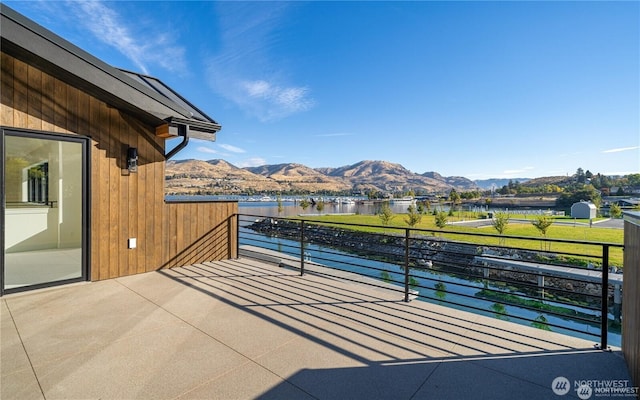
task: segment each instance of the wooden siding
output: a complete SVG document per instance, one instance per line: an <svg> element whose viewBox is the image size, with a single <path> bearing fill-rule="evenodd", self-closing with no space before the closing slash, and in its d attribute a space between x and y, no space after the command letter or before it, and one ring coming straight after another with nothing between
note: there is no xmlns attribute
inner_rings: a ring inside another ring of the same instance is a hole
<svg viewBox="0 0 640 400"><path fill-rule="evenodd" d="M622 315L622 350L630 372L631 377L635 386L640 386L640 213L629 213L625 215L624 232L624 269Z"/></svg>
<svg viewBox="0 0 640 400"><path fill-rule="evenodd" d="M166 203L168 212L164 221L164 231L169 233L162 238L163 257L166 261L160 266L164 268L187 265L209 260L219 260L237 257L237 246L235 233L237 221L233 214L237 212L237 203L226 202L218 203L218 207L211 207L211 203ZM218 221L213 225L206 223L206 221Z"/></svg>
<svg viewBox="0 0 640 400"><path fill-rule="evenodd" d="M91 280L100 280L150 271L161 268L233 257L237 255L235 236L236 225L231 216L237 212L237 202L177 203L164 204L164 140L155 136L155 127L142 125L138 120L79 90L6 54L1 52L0 122L1 126L74 135L82 135L90 138L90 178L91 258L90 273ZM126 147L137 147L139 156L138 172L130 174L126 168ZM137 238L137 249L128 249L128 238Z"/></svg>

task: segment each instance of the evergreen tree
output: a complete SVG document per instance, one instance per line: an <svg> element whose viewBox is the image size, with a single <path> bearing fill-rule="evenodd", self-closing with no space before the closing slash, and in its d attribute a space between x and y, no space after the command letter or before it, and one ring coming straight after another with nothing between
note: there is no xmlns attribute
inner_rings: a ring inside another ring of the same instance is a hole
<svg viewBox="0 0 640 400"><path fill-rule="evenodd" d="M408 213L406 219L405 217L405 222L406 222L408 226L412 228L420 222L422 218L421 214L417 212L416 208L412 205L411 204L408 208Z"/></svg>
<svg viewBox="0 0 640 400"><path fill-rule="evenodd" d="M576 172L576 178L578 183L584 183L586 182L586 178L584 170L582 168L578 168Z"/></svg>
<svg viewBox="0 0 640 400"><path fill-rule="evenodd" d="M277 208L278 214L281 214L284 208L283 206L282 199L280 195L278 195L277 198Z"/></svg>
<svg viewBox="0 0 640 400"><path fill-rule="evenodd" d="M446 213L442 211L439 211L435 216L435 223L438 228L443 229L447 224L447 218L448 218Z"/></svg>
<svg viewBox="0 0 640 400"><path fill-rule="evenodd" d="M304 211L310 206L310 202L305 198L300 203L301 208L302 206L303 211Z"/></svg>
<svg viewBox="0 0 640 400"><path fill-rule="evenodd" d="M503 212L496 212L492 221L492 225L500 235L503 235L507 228L508 222L509 224L509 220L510 214ZM500 238L500 244L504 244L504 238Z"/></svg>
<svg viewBox="0 0 640 400"><path fill-rule="evenodd" d="M449 199L452 203L452 205L460 203L461 197L459 193L455 189L451 189L450 193L449 194Z"/></svg>
<svg viewBox="0 0 640 400"><path fill-rule="evenodd" d="M601 197L600 192L593 187L593 185L587 184L586 185L578 184L565 188L565 192L560 195L556 202L558 207L570 208L573 204L582 200L587 201L591 201L599 209L601 202Z"/></svg>
<svg viewBox="0 0 640 400"><path fill-rule="evenodd" d="M543 236L546 239L548 229L552 225L554 221L553 220L550 216L545 215L541 215L536 217L534 221L532 221L532 224ZM541 244L541 249L542 247L542 242ZM550 248L550 243L549 246ZM545 248L547 247L546 245Z"/></svg>
<svg viewBox="0 0 640 400"><path fill-rule="evenodd" d="M616 203L612 203L610 207L610 216L613 218L620 218L622 215L622 210L620 206Z"/></svg>
<svg viewBox="0 0 640 400"><path fill-rule="evenodd" d="M394 217L394 215L390 207L388 202L384 202L381 207L380 212L379 210L378 217L380 218L381 222L384 226L387 226Z"/></svg>

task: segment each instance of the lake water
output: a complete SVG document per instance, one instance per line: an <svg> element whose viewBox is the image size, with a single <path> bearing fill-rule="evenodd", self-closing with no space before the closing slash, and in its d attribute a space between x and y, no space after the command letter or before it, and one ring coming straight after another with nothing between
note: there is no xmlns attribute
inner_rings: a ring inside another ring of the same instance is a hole
<svg viewBox="0 0 640 400"><path fill-rule="evenodd" d="M382 204L373 202L363 203L358 202L353 204L335 203L325 203L323 211L319 212L315 207L309 206L305 211L300 205L300 203L286 202L282 202L282 211L278 214L278 202L239 202L239 209L241 213L255 214L259 215L287 217L289 216L308 215L331 214L344 213L370 215L375 215L379 210ZM406 213L408 204L390 204L390 207L394 213Z"/></svg>
<svg viewBox="0 0 640 400"><path fill-rule="evenodd" d="M231 200L237 200L240 213L262 215L272 217L286 217L297 216L303 214L307 215L330 214L358 214L373 215L377 214L382 205L382 201L366 201L366 199L357 197L341 198L329 197L325 199L324 208L321 213L312 205L305 210L300 205L300 199L286 198L282 199L282 211L278 213L278 203L275 198L270 201L257 201L259 198L252 198L256 201L249 201L250 197L242 196L167 196L168 200ZM392 202L388 205L395 214L407 213L407 208L412 203L404 202ZM438 209L449 211L448 206L441 207L434 203L433 207L438 206ZM345 203L346 199L354 201L350 203ZM331 202L335 199L343 202Z"/></svg>

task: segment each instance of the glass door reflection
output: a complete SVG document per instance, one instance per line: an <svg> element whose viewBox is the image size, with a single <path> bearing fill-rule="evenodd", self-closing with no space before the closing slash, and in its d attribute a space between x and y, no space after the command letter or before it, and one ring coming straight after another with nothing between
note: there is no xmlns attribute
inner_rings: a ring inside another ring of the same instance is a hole
<svg viewBox="0 0 640 400"><path fill-rule="evenodd" d="M84 278L83 245L84 225L83 221L84 195L85 148L83 141L67 141L29 136L14 136L6 134L4 144L5 158L4 178L5 184L4 289L9 290L29 286L40 286L55 282Z"/></svg>

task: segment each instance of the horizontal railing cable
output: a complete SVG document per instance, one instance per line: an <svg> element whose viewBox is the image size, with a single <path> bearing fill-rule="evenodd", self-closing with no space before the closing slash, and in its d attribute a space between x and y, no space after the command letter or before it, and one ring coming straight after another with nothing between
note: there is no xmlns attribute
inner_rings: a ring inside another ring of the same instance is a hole
<svg viewBox="0 0 640 400"><path fill-rule="evenodd" d="M608 263L610 250L625 248L620 244L549 238L539 238L388 226L322 221L315 219L270 217L248 214L238 214L238 240L240 245L245 244L275 252L289 258L280 261L300 270L300 274L311 273L402 293L406 302L414 298L474 311L504 319L524 321L543 329L558 329L600 338L600 346L606 349L610 311L609 289L619 290L621 279L617 278L610 284ZM505 240L540 243L541 250L530 247L504 245ZM493 238L500 242L496 245L473 243L471 237ZM573 245L573 250L552 250L553 243ZM614 320L621 317L615 311L620 304L613 304ZM536 318L525 316L526 312L538 314ZM594 333L589 327L599 327L600 333ZM576 328L573 324L583 324L583 329ZM562 326L562 320L574 322ZM251 250L255 255L262 250Z"/></svg>

